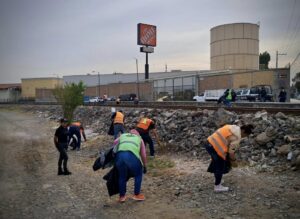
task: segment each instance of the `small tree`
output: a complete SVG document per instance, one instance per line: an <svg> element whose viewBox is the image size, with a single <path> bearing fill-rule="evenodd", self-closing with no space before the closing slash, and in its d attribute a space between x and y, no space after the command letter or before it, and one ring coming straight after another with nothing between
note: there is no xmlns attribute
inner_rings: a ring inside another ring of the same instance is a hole
<svg viewBox="0 0 300 219"><path fill-rule="evenodd" d="M259 62L260 66L263 66L263 69L267 69L269 68L268 66L270 59L271 61L270 55L266 50L264 53L260 53L259 58Z"/></svg>
<svg viewBox="0 0 300 219"><path fill-rule="evenodd" d="M77 84L73 83L69 84L67 84L63 87L57 87L53 92L53 94L57 100L62 106L64 117L70 121L72 121L74 112L77 106L82 105L83 103L83 96L85 88L85 87L82 81L81 81Z"/></svg>

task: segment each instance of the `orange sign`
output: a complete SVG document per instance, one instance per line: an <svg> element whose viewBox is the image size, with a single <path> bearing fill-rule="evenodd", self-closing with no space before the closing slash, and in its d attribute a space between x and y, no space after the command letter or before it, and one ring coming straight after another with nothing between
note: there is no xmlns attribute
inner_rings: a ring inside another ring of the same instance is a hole
<svg viewBox="0 0 300 219"><path fill-rule="evenodd" d="M138 40L137 44L140 45L151 46L155 47L156 45L156 26L152 25L145 24L139 23L138 26Z"/></svg>

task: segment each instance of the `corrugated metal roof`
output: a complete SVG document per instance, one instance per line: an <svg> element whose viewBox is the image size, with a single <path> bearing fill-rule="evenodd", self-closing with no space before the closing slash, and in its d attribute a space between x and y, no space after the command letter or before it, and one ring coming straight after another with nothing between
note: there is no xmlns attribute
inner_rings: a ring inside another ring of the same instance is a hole
<svg viewBox="0 0 300 219"><path fill-rule="evenodd" d="M12 88L21 88L21 83L14 83L12 84L0 84L0 89L2 90Z"/></svg>

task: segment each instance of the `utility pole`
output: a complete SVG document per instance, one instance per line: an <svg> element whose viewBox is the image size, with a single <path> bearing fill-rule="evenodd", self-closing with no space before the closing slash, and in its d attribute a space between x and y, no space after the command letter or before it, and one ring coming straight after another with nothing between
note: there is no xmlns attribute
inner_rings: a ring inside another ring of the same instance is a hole
<svg viewBox="0 0 300 219"><path fill-rule="evenodd" d="M98 88L99 98L100 96L100 73L98 71Z"/></svg>
<svg viewBox="0 0 300 219"><path fill-rule="evenodd" d="M138 68L138 60L139 59L135 58L136 62L136 66L137 78L137 95L138 99L140 99L139 90L139 81Z"/></svg>
<svg viewBox="0 0 300 219"><path fill-rule="evenodd" d="M287 55L287 53L278 53L278 51L276 51L276 70L278 67L278 56L281 55Z"/></svg>

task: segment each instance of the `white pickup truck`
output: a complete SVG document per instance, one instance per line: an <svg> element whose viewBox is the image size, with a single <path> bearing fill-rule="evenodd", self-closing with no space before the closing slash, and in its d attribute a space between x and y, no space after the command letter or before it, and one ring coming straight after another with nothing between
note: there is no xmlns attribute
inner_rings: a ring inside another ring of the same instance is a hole
<svg viewBox="0 0 300 219"><path fill-rule="evenodd" d="M198 102L213 101L218 101L219 99L224 93L226 89L218 89L214 90L204 90L206 91L202 94L198 96L194 96L193 99L194 100Z"/></svg>

